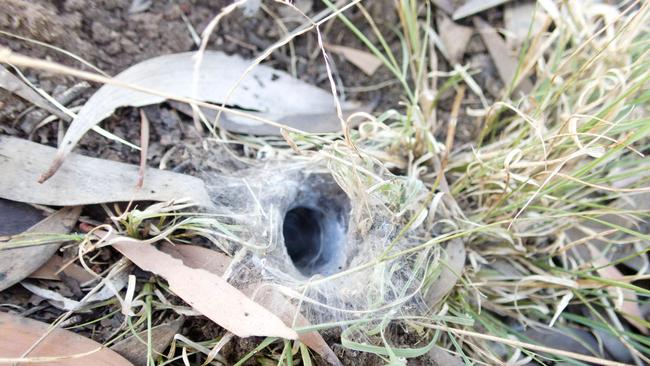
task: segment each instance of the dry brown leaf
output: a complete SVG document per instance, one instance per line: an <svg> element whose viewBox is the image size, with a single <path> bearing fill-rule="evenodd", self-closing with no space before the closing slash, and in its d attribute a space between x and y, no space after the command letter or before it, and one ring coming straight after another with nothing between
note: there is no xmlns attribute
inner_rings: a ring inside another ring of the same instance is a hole
<svg viewBox="0 0 650 366"><path fill-rule="evenodd" d="M462 366L466 364L459 357L452 354L448 351L442 348L434 345L428 353L429 358L430 357L433 362L433 366Z"/></svg>
<svg viewBox="0 0 650 366"><path fill-rule="evenodd" d="M310 114L297 114L286 116L281 123L292 126L304 132L321 134L336 131L336 127L340 129L340 121L336 114L328 113L314 113ZM282 136L281 130L277 127L265 124L259 125L250 125L234 123L222 117L220 125L228 131L241 134L260 135L271 135ZM192 117L194 113L190 105L183 103L172 101L168 103L174 108L186 115ZM346 121L350 115L357 112L369 112L373 109L372 105L367 107L351 108L343 110L343 117ZM213 121L216 117L219 111L202 107L198 107L209 121ZM355 127L360 124L360 119L354 119L348 126Z"/></svg>
<svg viewBox="0 0 650 366"><path fill-rule="evenodd" d="M438 32L441 41L445 48L445 52L443 54L451 64L457 63L460 61L465 51L474 30L470 27L458 25L445 15L441 14L438 19Z"/></svg>
<svg viewBox="0 0 650 366"><path fill-rule="evenodd" d="M113 351L92 340L63 329L54 329L34 350L30 352L26 359L47 357L51 358L49 362L29 363L19 363L23 365L30 364L47 365L86 366L90 365L127 366L132 364L121 356ZM0 311L0 364L13 363L6 360L20 358L22 354L32 346L49 328L48 324L6 313ZM83 354L88 354L82 357L78 356Z"/></svg>
<svg viewBox="0 0 650 366"><path fill-rule="evenodd" d="M594 236L589 240L589 244L595 247L599 252L606 251L607 260L611 262L628 258L622 263L638 272L639 275L650 274L650 269L647 265L648 259L641 255L634 255L642 249L642 243L636 244L631 240L628 244L611 246L606 240L607 236L613 234L611 225L621 226L627 228L634 228L636 224L645 225L650 225L650 220L646 220L645 223L639 223L627 215L607 214L595 217L595 219L604 223L589 221L581 222L582 229L575 228L571 228L565 232L570 241L577 241L589 236ZM650 210L650 193L644 193L626 195L612 203L611 207L621 210L633 211L638 210L642 211ZM580 245L573 248L581 257L589 261L592 257L590 251L586 249L584 245ZM584 232L585 228L592 233Z"/></svg>
<svg viewBox="0 0 650 366"><path fill-rule="evenodd" d="M54 106L46 99L17 77L8 71L2 66L0 64L0 87L9 91L41 108L46 110L51 113L66 121L70 119L70 117Z"/></svg>
<svg viewBox="0 0 650 366"><path fill-rule="evenodd" d="M59 247L61 243L22 247L4 250L0 250L0 291L1 291L21 281L35 271L50 259ZM64 234L69 232L75 225L81 211L81 207L68 207L60 210L30 228L23 233L28 234L45 233L56 234ZM4 245L12 243L11 237Z"/></svg>
<svg viewBox="0 0 650 366"><path fill-rule="evenodd" d="M203 182L197 178L181 174L150 168L146 170L147 179L141 189L135 189L138 178L138 166L73 154L69 158L58 174L43 184L37 182L42 172L46 170L56 149L29 141L6 136L0 136L0 171L4 172L0 177L0 197L16 201L58 206L72 206L98 203L137 200L167 201L183 198L190 198L199 205L210 207L212 203Z"/></svg>
<svg viewBox="0 0 650 366"><path fill-rule="evenodd" d="M138 333L140 338L133 335L117 343L110 348L131 362L136 366L143 366L147 365L147 343L142 343L141 339L147 339L147 329ZM184 321L184 317L180 317L170 322L156 326L151 329L152 348L154 355L161 354L169 345L177 333L179 333Z"/></svg>
<svg viewBox="0 0 650 366"><path fill-rule="evenodd" d="M276 316L246 296L219 276L202 269L195 269L185 265L179 260L159 250L151 245L127 238L114 236L109 239L113 247L142 269L159 275L169 283L170 290L199 312L221 326L239 337L260 336L280 337L287 339L297 339L298 335L294 330L288 327Z"/></svg>
<svg viewBox="0 0 650 366"><path fill-rule="evenodd" d="M46 214L42 210L27 204L3 199L0 198L0 236L16 235L28 229L46 217Z"/></svg>
<svg viewBox="0 0 650 366"><path fill-rule="evenodd" d="M468 16L473 15L486 10L500 5L510 1L511 0L467 0L463 5L457 8L454 12L452 17L454 20L458 20L464 18Z"/></svg>
<svg viewBox="0 0 650 366"><path fill-rule="evenodd" d="M429 306L433 306L441 300L451 291L458 281L463 272L466 256L466 252L464 244L461 240L452 240L446 246L445 250L447 257L445 259L446 263L442 264L442 270L439 277L429 289L426 295L427 302Z"/></svg>
<svg viewBox="0 0 650 366"><path fill-rule="evenodd" d="M435 6L442 10L448 15L452 15L452 14L454 10L454 5L452 1L453 0L432 0Z"/></svg>
<svg viewBox="0 0 650 366"><path fill-rule="evenodd" d="M243 290L246 294L251 294L254 300L278 316L286 325L292 325L295 317L295 326L300 327L307 327L311 325L307 319L299 313L297 315L298 310L288 299L279 293L272 290L272 288L259 285ZM331 365L342 365L340 361L332 350L327 344L319 333L315 332L303 333L299 335L299 340L320 355L326 361Z"/></svg>
<svg viewBox="0 0 650 366"><path fill-rule="evenodd" d="M160 248L162 251L182 260L184 264L192 268L204 269L219 276L222 276L231 263L232 259L224 254L208 249L191 245L174 245L167 243L163 243ZM296 311L295 307L290 303L281 295L268 290L268 288L262 289L256 293L257 286L252 286L241 291L249 296L256 294L255 299L258 303L277 315L288 325L292 324L294 315ZM318 332L311 332L299 334L299 340L321 356L325 360L332 365L339 365L341 364L337 357ZM298 326L309 326L309 322L299 313L296 319Z"/></svg>
<svg viewBox="0 0 650 366"><path fill-rule="evenodd" d="M129 270L131 266L129 262L126 266L120 266L118 271L114 266L112 270L118 273L114 272L110 279L102 281L102 286L100 290L85 297L84 300L80 301L63 296L60 292L54 291L47 288L41 287L36 284L29 281L21 281L21 286L38 296L47 300L53 306L62 310L71 311L80 311L86 305L93 302L106 300L115 297L115 294L122 290L128 283Z"/></svg>
<svg viewBox="0 0 650 366"><path fill-rule="evenodd" d="M66 261L59 255L53 255L45 264L29 275L29 278L52 280L61 280L65 276L73 279L81 284L92 280L95 278L81 266L75 263L70 263Z"/></svg>
<svg viewBox="0 0 650 366"><path fill-rule="evenodd" d="M581 224L582 229L570 228L565 233L571 242L587 239L586 243L574 247L569 253L572 257L592 262L595 267L599 268L597 271L602 278L614 280L620 280L626 278L617 268L609 263L634 254L636 251L634 245L630 243L623 245L618 245L609 250L610 244L605 240L608 232L612 232L611 226L597 222L588 221ZM633 290L615 287L608 287L608 291L612 297L616 310L620 312L623 317L645 334L649 334L649 329L635 318L645 319L638 298ZM624 196L612 203L611 207L627 211L638 210L644 211L650 209L650 193L643 193ZM596 220L613 225L628 228L633 228L635 222L623 216L614 214L607 214L595 217ZM638 270L644 269L644 263L635 263L634 259L643 262L642 255L622 262L634 269L639 264ZM603 255L604 248L608 248L605 255ZM622 296L622 301L617 300ZM646 274L639 271L641 275ZM633 181L628 184L636 183Z"/></svg>
<svg viewBox="0 0 650 366"><path fill-rule="evenodd" d="M536 11L536 4L533 2L518 2L509 4L505 7L504 16L504 23L506 31L506 38L508 43L512 49L518 49L525 40L530 31L530 35L535 36L541 30L545 20L544 13L540 10Z"/></svg>
<svg viewBox="0 0 650 366"><path fill-rule="evenodd" d="M177 259L180 259L187 266L196 269L203 269L222 277L232 262L232 258L222 253L209 249L193 245L174 244L166 243L161 243L159 249Z"/></svg>
<svg viewBox="0 0 650 366"><path fill-rule="evenodd" d="M611 297L616 309L626 320L632 324L643 333L647 335L649 331L647 327L636 319L644 319L643 314L639 305L640 301L636 294L633 290L616 287L608 287L607 290ZM592 257L594 266L598 267L597 271L601 278L609 280L620 281L626 277L614 266L610 265L608 261L604 259L602 254L593 245L587 245ZM622 301L618 301L620 294L622 297Z"/></svg>
<svg viewBox="0 0 650 366"><path fill-rule="evenodd" d="M599 357L604 357L605 355L601 353L598 341L594 338L592 334L584 330L577 328L570 328L562 326L557 326L553 328L538 325L529 328L523 332L523 336L550 348L574 352L587 355L593 355Z"/></svg>
<svg viewBox="0 0 650 366"><path fill-rule="evenodd" d="M127 106L140 107L163 102L166 98L160 95L183 99L188 98L207 102L222 103L249 111L250 114L290 126L298 121L302 125L314 123L307 116L311 115L328 114L333 116L328 127L330 132L340 131L340 124L336 116L333 97L326 91L303 82L282 71L276 70L264 65L258 65L238 84L239 79L252 62L236 56L229 56L221 52L205 51L200 68L196 69L195 52L190 52L165 55L149 59L128 68L115 77L115 81L132 85L162 94L156 95L108 84L101 87L85 104L74 119L60 144L55 160L42 179L48 179L57 169L85 133L113 113L117 108ZM225 112L220 127L238 133L241 126L247 131L255 131L255 127L262 127L262 132L268 129L265 123L237 114ZM238 85L237 89L229 96L230 89Z"/></svg>
<svg viewBox="0 0 650 366"><path fill-rule="evenodd" d="M508 88L517 76L518 64L518 59L510 54L511 52L505 42L493 27L478 17L474 17L473 22L475 27L484 41L490 55L494 62L500 77ZM512 85L513 90L518 90L527 95L534 88L528 77L520 78L519 85Z"/></svg>
<svg viewBox="0 0 650 366"><path fill-rule="evenodd" d="M382 65L382 61L371 53L345 46L325 44L325 48L330 51L338 54L344 57L348 61L357 67L367 75L372 76L378 68Z"/></svg>

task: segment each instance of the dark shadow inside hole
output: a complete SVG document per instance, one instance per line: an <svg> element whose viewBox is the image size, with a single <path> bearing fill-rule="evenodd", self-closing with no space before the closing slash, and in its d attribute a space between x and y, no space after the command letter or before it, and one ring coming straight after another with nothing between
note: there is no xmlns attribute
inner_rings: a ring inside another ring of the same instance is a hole
<svg viewBox="0 0 650 366"><path fill-rule="evenodd" d="M296 268L304 275L311 275L316 267L323 253L323 228L324 214L319 210L306 207L297 207L288 211L285 216L283 226L283 235L286 248L289 255Z"/></svg>

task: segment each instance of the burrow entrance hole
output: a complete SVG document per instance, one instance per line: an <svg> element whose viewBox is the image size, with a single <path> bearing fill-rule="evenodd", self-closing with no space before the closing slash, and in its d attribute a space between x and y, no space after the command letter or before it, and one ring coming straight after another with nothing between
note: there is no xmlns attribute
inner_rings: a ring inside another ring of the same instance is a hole
<svg viewBox="0 0 650 366"><path fill-rule="evenodd" d="M323 222L325 218L324 214L319 210L306 207L297 207L288 211L285 216L283 228L284 241L288 253L295 267L304 275L310 275L311 269L318 267L319 261L323 261L323 251L326 250L327 243L323 234Z"/></svg>
<svg viewBox="0 0 650 366"><path fill-rule="evenodd" d="M347 223L349 204L347 197L338 186L326 185L321 182L302 191L298 198L285 214L282 229L286 250L295 268L304 276L311 276L316 274L327 275L337 272L341 269L345 258Z"/></svg>

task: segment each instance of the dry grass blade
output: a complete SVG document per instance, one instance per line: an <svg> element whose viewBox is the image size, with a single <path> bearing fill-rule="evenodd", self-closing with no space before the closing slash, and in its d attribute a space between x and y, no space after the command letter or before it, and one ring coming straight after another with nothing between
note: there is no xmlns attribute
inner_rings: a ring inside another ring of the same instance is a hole
<svg viewBox="0 0 650 366"><path fill-rule="evenodd" d="M21 360L20 364L35 364L42 363L58 365L83 366L91 365L120 366L131 366L131 363L118 354L89 339L66 330L56 329L31 352L29 357L21 357L22 352L29 347L44 333L48 331L50 325L8 313L0 312L0 363L17 363Z"/></svg>
<svg viewBox="0 0 650 366"><path fill-rule="evenodd" d="M140 268L154 273L164 278L169 284L171 290L191 306L216 323L240 337L260 336L279 337L289 339L297 339L299 335L295 331L285 325L279 318L250 299L219 276L202 269L194 269L183 264L183 262L157 249L153 246L136 240L123 237L112 237L104 237L116 249ZM103 237L107 233L97 233Z"/></svg>
<svg viewBox="0 0 650 366"><path fill-rule="evenodd" d="M41 245L21 247L10 249L2 250L3 246L14 244L19 241L24 241L29 238L39 234L66 234L74 227L81 211L81 207L70 207L61 209L35 225L23 233L13 237L9 237L7 242L0 241L0 291L1 291L24 279L48 261L60 246L61 242Z"/></svg>
<svg viewBox="0 0 650 366"><path fill-rule="evenodd" d="M108 202L125 202L136 200L169 201L182 198L190 198L200 205L210 207L212 203L202 181L194 177L150 168L146 170L147 180L141 189L136 188L139 177L137 166L73 154L69 158L58 174L44 184L38 183L39 176L46 170L56 149L47 146L16 138L1 136L0 141L0 169L6 173L0 174L0 197L16 201L59 206L69 206Z"/></svg>

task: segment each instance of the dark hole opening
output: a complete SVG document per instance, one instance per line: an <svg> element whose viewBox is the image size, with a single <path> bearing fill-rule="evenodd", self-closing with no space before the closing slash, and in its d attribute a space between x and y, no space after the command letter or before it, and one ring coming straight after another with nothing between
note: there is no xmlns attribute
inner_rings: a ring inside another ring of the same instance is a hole
<svg viewBox="0 0 650 366"><path fill-rule="evenodd" d="M323 229L324 214L319 210L306 207L296 207L287 212L284 219L283 230L284 242L289 255L296 268L304 275L311 275L318 266L323 253Z"/></svg>

